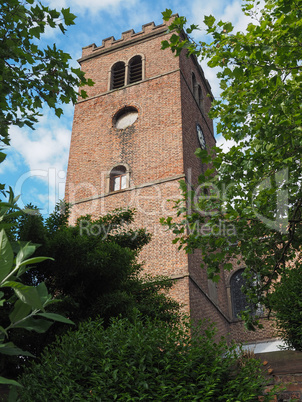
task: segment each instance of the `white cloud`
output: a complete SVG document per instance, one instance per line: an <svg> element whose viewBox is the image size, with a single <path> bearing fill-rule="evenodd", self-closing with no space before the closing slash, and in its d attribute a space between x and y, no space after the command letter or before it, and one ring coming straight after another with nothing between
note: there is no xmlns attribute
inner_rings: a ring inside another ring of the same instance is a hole
<svg viewBox="0 0 302 402"><path fill-rule="evenodd" d="M78 13L87 11L94 15L99 11L108 10L112 13L119 12L120 9L133 7L136 4L137 0L126 0L128 1L120 0L71 0L48 0L47 3L51 8L55 8L58 10L62 8L70 7L72 12Z"/></svg>
<svg viewBox="0 0 302 402"><path fill-rule="evenodd" d="M236 145L236 142L233 140L227 140L221 135L219 135L216 139L217 141L216 146L222 149L224 153L226 153L230 150L232 146Z"/></svg>
<svg viewBox="0 0 302 402"><path fill-rule="evenodd" d="M70 126L72 118L69 110L72 106L66 108L67 118L57 119L52 111L45 111L39 122L36 126L36 130L25 128L12 127L10 131L11 143L6 162L2 164L0 173L6 173L7 176L12 174L12 169L18 167L18 172L10 180L10 184L14 189L15 194L21 194L21 203L26 204L29 197L34 204L43 205L43 213L48 213L52 211L56 201L64 197L64 192L67 164L69 151L71 132Z"/></svg>
<svg viewBox="0 0 302 402"><path fill-rule="evenodd" d="M242 8L242 3L239 1L233 1L233 2L227 5L221 18L222 20L227 22L230 21L234 26L234 32L245 32L248 24L252 21L251 17L245 15L242 11L241 6Z"/></svg>
<svg viewBox="0 0 302 402"><path fill-rule="evenodd" d="M11 144L14 149L21 154L30 170L38 170L36 169L46 170L54 166L58 171L66 169L66 163L70 141L71 131L59 123L52 121L53 124L50 127L46 117L44 115L34 132L29 129L22 129L14 127L11 130Z"/></svg>
<svg viewBox="0 0 302 402"><path fill-rule="evenodd" d="M190 23L198 24L201 29L200 33L196 33L196 38L201 40L201 36L204 36L205 32L204 30L205 26L203 22L204 16L213 15L217 21L221 20L225 22L231 22L234 26L234 32L241 31L245 31L248 23L252 21L251 18L243 14L242 9L241 9L243 2L238 0L229 1L223 0L214 0L205 4L197 0L192 3L191 13L189 16Z"/></svg>
<svg viewBox="0 0 302 402"><path fill-rule="evenodd" d="M20 155L10 148L6 149L3 149L3 152L7 154L6 159L0 165L0 173L1 175L8 171L12 173L17 171L18 170L18 166L22 163Z"/></svg>

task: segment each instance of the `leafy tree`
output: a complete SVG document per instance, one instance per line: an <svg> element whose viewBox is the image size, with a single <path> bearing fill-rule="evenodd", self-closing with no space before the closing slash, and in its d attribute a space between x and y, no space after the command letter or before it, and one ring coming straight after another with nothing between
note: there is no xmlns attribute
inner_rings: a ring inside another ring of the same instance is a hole
<svg viewBox="0 0 302 402"><path fill-rule="evenodd" d="M14 244L9 241L5 230L9 224L4 220L21 213L16 206L17 199L15 199L11 190L8 202L0 202L0 308L1 323L0 330L0 354L8 356L33 356L28 351L24 351L17 347L11 340L10 333L12 329L22 328L28 331L35 331L39 333L43 333L52 325L53 321L59 321L70 325L71 321L60 315L46 311L46 307L55 302L42 281L38 286L28 286L21 282L20 277L24 275L34 264L45 261L48 257L32 257L36 247L29 242L22 244ZM6 384L19 385L15 381L0 376L0 384ZM2 356L1 364L5 361Z"/></svg>
<svg viewBox="0 0 302 402"><path fill-rule="evenodd" d="M25 208L25 213L19 215L17 220L17 224L12 227L10 232L10 236L15 240L30 241L39 245L45 243L45 230L44 225L43 218L39 211L37 207L30 203Z"/></svg>
<svg viewBox="0 0 302 402"><path fill-rule="evenodd" d="M69 66L70 55L53 46L42 47L40 40L46 28L59 28L63 34L68 26L74 24L75 15L71 14L69 9L63 9L59 12L49 8L34 0L12 0L0 2L0 139L0 144L9 145L8 131L10 126L15 125L22 127L26 125L32 128L45 104L54 109L56 114L59 118L63 112L60 106L65 103L75 102L78 96L76 86L93 85L92 80L86 80L80 69L74 69ZM14 237L14 229L10 228L14 218L20 211L16 211L16 200L10 190L10 197L9 202L0 202L0 287L4 290L0 292L1 319L0 336L0 353L10 355L19 355L23 352L7 340L12 328L23 328L42 332L47 329L53 320L69 321L55 314L45 313L45 307L53 301L43 282L36 286L29 286L20 281L20 275L35 278L33 272L27 272L36 262L45 261L45 257L36 257L30 258L36 248L34 244L27 242L16 246L12 241ZM0 164L5 158L6 154L0 151ZM22 236L30 240L31 229ZM0 184L0 190L5 196L5 184ZM0 377L0 383L9 383L5 378ZM39 315L44 318L34 319L34 315ZM81 90L80 95L85 98L85 92Z"/></svg>
<svg viewBox="0 0 302 402"><path fill-rule="evenodd" d="M279 330L279 334L286 342L289 347L302 352L302 301L301 297L302 289L302 279L301 270L296 268L291 268L282 276L282 282L278 282L275 284L274 291L272 295L272 303L274 307L277 326Z"/></svg>
<svg viewBox="0 0 302 402"><path fill-rule="evenodd" d="M38 215L28 215L19 220L19 240L27 240L21 237L30 231L30 237L35 239L42 234L46 242L38 248L41 255L50 255L52 259L40 263L38 268L32 268L26 277L26 283L30 285L45 282L49 290L60 298L60 302L52 306L52 312L66 315L77 324L90 318L102 317L106 326L111 318L116 316L131 317L133 308L137 308L144 316L156 318L169 322L174 321L178 316L179 304L167 296L167 290L171 288L172 282L163 277L150 277L142 274L142 265L137 262L139 252L143 246L149 242L150 236L144 229L133 230L128 227L134 221L134 211L130 210L126 211L118 210L92 221L90 216L81 217L75 226L67 226L67 219L70 209L63 203L59 203L53 214L43 222L43 232L41 228L41 219L36 219ZM65 332L68 327L58 323L44 334L35 336L25 334L23 330L15 334L13 340L17 345L31 351L33 355L39 355L46 345L54 341L56 336ZM9 369L12 375L19 370L16 363L11 361Z"/></svg>
<svg viewBox="0 0 302 402"><path fill-rule="evenodd" d="M8 132L9 126L14 125L21 127L25 125L32 127L40 113L41 108L46 104L55 110L55 114L60 117L63 111L60 105L76 101L78 94L76 87L87 84L92 86L92 80L85 80L84 73L79 69L69 68L70 55L57 48L55 44L43 48L40 44L40 40L46 28L59 29L64 33L67 26L74 24L75 15L71 13L69 8L64 9L60 12L43 5L35 0L10 0L0 2L0 128L0 142L9 145L9 139ZM0 163L6 156L1 153ZM82 89L81 96L86 97L85 93Z"/></svg>
<svg viewBox="0 0 302 402"><path fill-rule="evenodd" d="M179 224L169 218L164 221L176 234L181 246L189 252L200 248L209 277L217 281L221 267L230 271L234 266L230 261L244 262L247 268L245 272L247 282L246 293L253 304L261 303L269 310L276 308L272 295L276 280L281 279L280 288L290 265L301 273L301 260L300 256L302 235L301 214L302 208L301 168L302 135L301 122L302 80L301 76L302 0L265 0L262 11L258 9L258 3L249 0L242 7L243 13L251 18L245 32L234 32L231 22L216 21L215 16L205 16L204 21L206 31L212 38L211 43L193 41L191 35L197 27L193 25L187 28L185 17L177 17L169 28L173 33L169 41L163 42L163 48L169 47L178 55L185 48L189 56L193 54L207 61L209 67L218 67L221 91L220 97L213 102L210 117L219 119L216 130L226 139L235 144L225 153L217 147L205 150L197 149L196 154L202 161L210 166L206 172L200 176L198 186L191 188L182 183L184 198L176 204L179 214L183 214L183 221ZM250 329L257 320L248 311L244 315ZM162 14L167 21L171 15L171 9ZM209 189L209 196L204 195L204 188ZM224 233L218 229L222 226L226 229ZM301 292L295 296L301 298Z"/></svg>
<svg viewBox="0 0 302 402"><path fill-rule="evenodd" d="M81 324L78 330L66 334L54 345L46 349L38 362L34 362L21 377L22 388L22 401L44 401L47 392L47 401L77 400L82 401L113 401L173 401L256 401L263 392L265 381L260 361L242 353L235 345L228 346L222 338L217 344L214 340L215 330L212 326L192 329L188 324L171 325L160 321L144 319L136 313L133 320L125 319L114 319L106 329L101 320L89 321ZM263 401L271 401L271 394L263 395Z"/></svg>

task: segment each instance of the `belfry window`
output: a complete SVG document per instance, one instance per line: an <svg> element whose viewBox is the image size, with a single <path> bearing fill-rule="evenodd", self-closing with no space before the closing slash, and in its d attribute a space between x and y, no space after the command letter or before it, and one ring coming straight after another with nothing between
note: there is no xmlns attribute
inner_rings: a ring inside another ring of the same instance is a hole
<svg viewBox="0 0 302 402"><path fill-rule="evenodd" d="M130 60L129 65L129 84L143 80L142 79L142 57L140 56L135 56Z"/></svg>
<svg viewBox="0 0 302 402"><path fill-rule="evenodd" d="M133 83L139 82L145 79L144 69L145 67L145 57L142 55L134 55L128 62L120 61L116 62L110 69L109 74L108 90L118 89Z"/></svg>
<svg viewBox="0 0 302 402"><path fill-rule="evenodd" d="M110 89L116 89L124 86L125 84L125 63L123 62L116 62L112 68L112 88Z"/></svg>
<svg viewBox="0 0 302 402"><path fill-rule="evenodd" d="M127 174L125 166L120 165L113 168L110 173L110 191L118 191L127 188Z"/></svg>
<svg viewBox="0 0 302 402"><path fill-rule="evenodd" d="M242 288L245 284L246 280L243 275L244 269L240 269L233 274L230 281L231 298L232 306L233 318L239 318L240 312L244 310L249 304L247 301L247 296L243 293Z"/></svg>

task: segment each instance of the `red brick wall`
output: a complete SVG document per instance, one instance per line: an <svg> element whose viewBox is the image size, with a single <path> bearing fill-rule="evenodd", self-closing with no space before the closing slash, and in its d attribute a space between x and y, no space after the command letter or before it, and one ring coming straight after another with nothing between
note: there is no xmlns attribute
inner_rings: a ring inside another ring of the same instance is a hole
<svg viewBox="0 0 302 402"><path fill-rule="evenodd" d="M128 207L136 209L135 222L135 226L139 228L145 228L154 235L149 245L145 246L140 254L141 261L145 261L145 272L155 275L158 274L167 275L173 277L188 274L187 261L187 255L183 252L178 252L176 246L172 244L173 234L160 225L159 220L160 216L167 216L173 214L172 208L172 204L166 201L169 197L175 198L179 197L178 180L168 182L143 188L117 192L96 200L95 203L91 202L85 202L77 204L73 207L71 220L74 222L75 218L82 215L91 214L95 218L115 209ZM186 294L183 298L187 298Z"/></svg>
<svg viewBox="0 0 302 402"><path fill-rule="evenodd" d="M128 163L132 170L131 183L134 187L148 182L178 175L183 173L182 133L181 129L179 85L179 72L171 74L117 91L111 92L103 96L77 104L75 108L74 120L69 161L67 182L77 184L89 181L87 189L83 188L77 198L84 198L90 195L88 187L93 186L97 195L106 192L101 177L105 177L113 166L118 163ZM126 105L135 106L138 110L138 119L133 125L122 131L112 127L112 120L117 111Z"/></svg>

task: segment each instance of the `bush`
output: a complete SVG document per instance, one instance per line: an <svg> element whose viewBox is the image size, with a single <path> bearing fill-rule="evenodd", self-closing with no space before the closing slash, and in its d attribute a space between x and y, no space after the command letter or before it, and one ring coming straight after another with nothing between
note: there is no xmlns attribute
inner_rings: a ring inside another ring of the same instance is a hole
<svg viewBox="0 0 302 402"><path fill-rule="evenodd" d="M65 334L57 343L44 351L39 362L33 363L25 372L20 380L24 387L22 391L22 401L116 401L243 401L255 401L262 392L264 381L261 365L258 360L243 357L234 345L228 347L223 339L215 343L215 330L212 326L200 328L192 333L189 324L168 324L161 321L144 320L136 315L131 323L128 319L113 319L109 327L104 328L101 320L91 321L81 324L79 330ZM265 396L263 400L270 400L270 396Z"/></svg>
<svg viewBox="0 0 302 402"><path fill-rule="evenodd" d="M290 349L291 347L299 351L302 351L302 301L301 297L302 291L302 278L300 265L296 268L289 269L287 273L283 276L282 281L276 284L274 293L271 296L271 306L274 311L277 321L277 326L279 329L279 333Z"/></svg>

